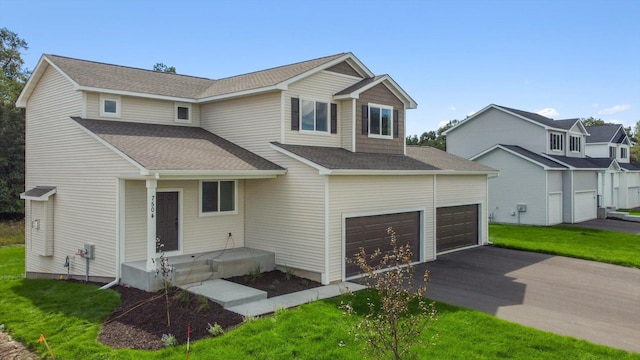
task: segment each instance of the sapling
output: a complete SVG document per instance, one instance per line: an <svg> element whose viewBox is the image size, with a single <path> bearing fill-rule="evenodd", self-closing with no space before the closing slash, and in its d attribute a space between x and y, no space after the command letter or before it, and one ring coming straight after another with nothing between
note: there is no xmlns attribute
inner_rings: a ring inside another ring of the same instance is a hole
<svg viewBox="0 0 640 360"><path fill-rule="evenodd" d="M171 286L171 275L173 271L173 267L169 265L169 261L164 251L164 244L161 242L159 236L156 240L157 247L160 253L156 269L156 277L160 276L165 297L166 306L167 322L167 327L170 327L170 316L169 293ZM155 264L156 260L152 259Z"/></svg>
<svg viewBox="0 0 640 360"><path fill-rule="evenodd" d="M390 237L392 249L389 253L383 253L378 249L371 255L367 255L364 249L360 248L354 259L346 260L358 265L364 275L364 283L370 289L375 291L379 296L379 300L369 296L366 301L368 308L362 318L350 332L355 338L364 340L367 354L382 358L392 358L397 360L410 355L409 350L416 345L430 345L424 343L421 333L437 318L434 302L428 303L424 297L426 290L426 284L429 280L429 271L425 272L422 285L416 286L413 281L414 277L414 269L411 263L413 256L411 248L408 244L403 246L399 245L395 231L390 226L386 231ZM346 314L355 314L356 311L351 303L342 304L342 308L346 310Z"/></svg>

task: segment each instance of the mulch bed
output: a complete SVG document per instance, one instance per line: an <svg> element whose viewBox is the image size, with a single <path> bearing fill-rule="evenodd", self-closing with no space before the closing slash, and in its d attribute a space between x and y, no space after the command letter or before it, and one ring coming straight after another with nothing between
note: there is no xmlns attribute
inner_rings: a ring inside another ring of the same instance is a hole
<svg viewBox="0 0 640 360"><path fill-rule="evenodd" d="M186 343L188 326L191 328L190 339L194 341L211 336L207 330L209 324L217 323L226 331L242 323L243 316L226 310L216 303L198 296L191 294L187 297L181 288L171 288L168 299L170 320L170 326L167 326L167 301L163 293L151 293L136 289L123 286L117 286L111 288L121 294L121 307L115 310L104 323L98 339L102 343L113 348L127 348L151 350L156 350L164 347L161 339L163 334L173 334L180 345ZM294 276L287 280L285 273L276 270L263 274L255 279L243 276L225 279L238 283L266 291L270 297L286 294L320 286L319 283Z"/></svg>

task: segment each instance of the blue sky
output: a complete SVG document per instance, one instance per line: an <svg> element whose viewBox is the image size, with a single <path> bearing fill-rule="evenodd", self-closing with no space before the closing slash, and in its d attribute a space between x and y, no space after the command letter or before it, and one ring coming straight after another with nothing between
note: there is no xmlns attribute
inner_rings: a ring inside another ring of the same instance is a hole
<svg viewBox="0 0 640 360"><path fill-rule="evenodd" d="M418 109L407 111L408 135L436 129L450 119L462 119L492 103L534 112L557 119L593 116L628 126L640 121L640 0L503 0L355 1L351 0L297 1L136 1L104 0L61 1L0 0L0 27L6 27L27 41L30 47L23 57L31 70L42 53L47 53L149 69L158 61L176 67L179 73L216 79L348 51L352 52L376 74L389 73L418 103Z"/></svg>

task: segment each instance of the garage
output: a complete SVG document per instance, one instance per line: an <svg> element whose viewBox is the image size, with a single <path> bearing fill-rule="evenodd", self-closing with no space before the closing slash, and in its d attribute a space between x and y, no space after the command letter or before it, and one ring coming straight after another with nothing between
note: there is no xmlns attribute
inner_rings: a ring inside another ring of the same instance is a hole
<svg viewBox="0 0 640 360"><path fill-rule="evenodd" d="M559 224L563 222L562 215L562 193L550 193L548 196L548 225L554 225Z"/></svg>
<svg viewBox="0 0 640 360"><path fill-rule="evenodd" d="M380 249L383 253L391 251L390 238L387 232L387 227L392 227L397 235L398 244L403 245L409 243L413 254L413 261L420 261L420 237L421 211L415 211L413 212L407 212L379 215L355 217L345 219L345 252L346 258L353 258L354 254L358 253L361 247L365 249L366 254L372 254L376 249ZM354 276L359 274L360 270L358 266L347 262L345 265L345 273L346 277Z"/></svg>
<svg viewBox="0 0 640 360"><path fill-rule="evenodd" d="M580 192L576 192L574 197L575 201L574 220L575 223L590 220L596 218L596 191L582 191Z"/></svg>
<svg viewBox="0 0 640 360"><path fill-rule="evenodd" d="M476 245L479 243L479 225L478 221L479 217L478 204L467 205L444 207L438 208L436 212L436 252L438 253L464 247Z"/></svg>
<svg viewBox="0 0 640 360"><path fill-rule="evenodd" d="M640 188L638 187L629 187L628 189L627 208L632 208L640 206Z"/></svg>

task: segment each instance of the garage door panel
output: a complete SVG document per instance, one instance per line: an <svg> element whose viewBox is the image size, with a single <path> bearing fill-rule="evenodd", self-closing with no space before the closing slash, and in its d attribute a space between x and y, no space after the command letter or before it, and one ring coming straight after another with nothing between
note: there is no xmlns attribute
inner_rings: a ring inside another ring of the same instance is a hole
<svg viewBox="0 0 640 360"><path fill-rule="evenodd" d="M574 216L574 222L580 222L597 218L596 207L596 191L587 191L585 192L575 192L574 198L575 203Z"/></svg>
<svg viewBox="0 0 640 360"><path fill-rule="evenodd" d="M384 253L392 252L392 247L390 241L390 237L387 233L387 228L392 227L396 234L398 244L403 245L409 243L414 256L414 261L419 261L420 225L420 212L408 212L402 213L368 216L351 218L347 218L345 222L345 254L347 258L353 259L355 254L359 252L360 248L364 248L366 254L373 254L378 248ZM346 263L345 270L347 277L357 275L360 270L357 265Z"/></svg>
<svg viewBox="0 0 640 360"><path fill-rule="evenodd" d="M478 228L478 204L447 207L438 208L436 212L437 227L436 228L436 244L437 252L440 252L478 244L479 229Z"/></svg>

